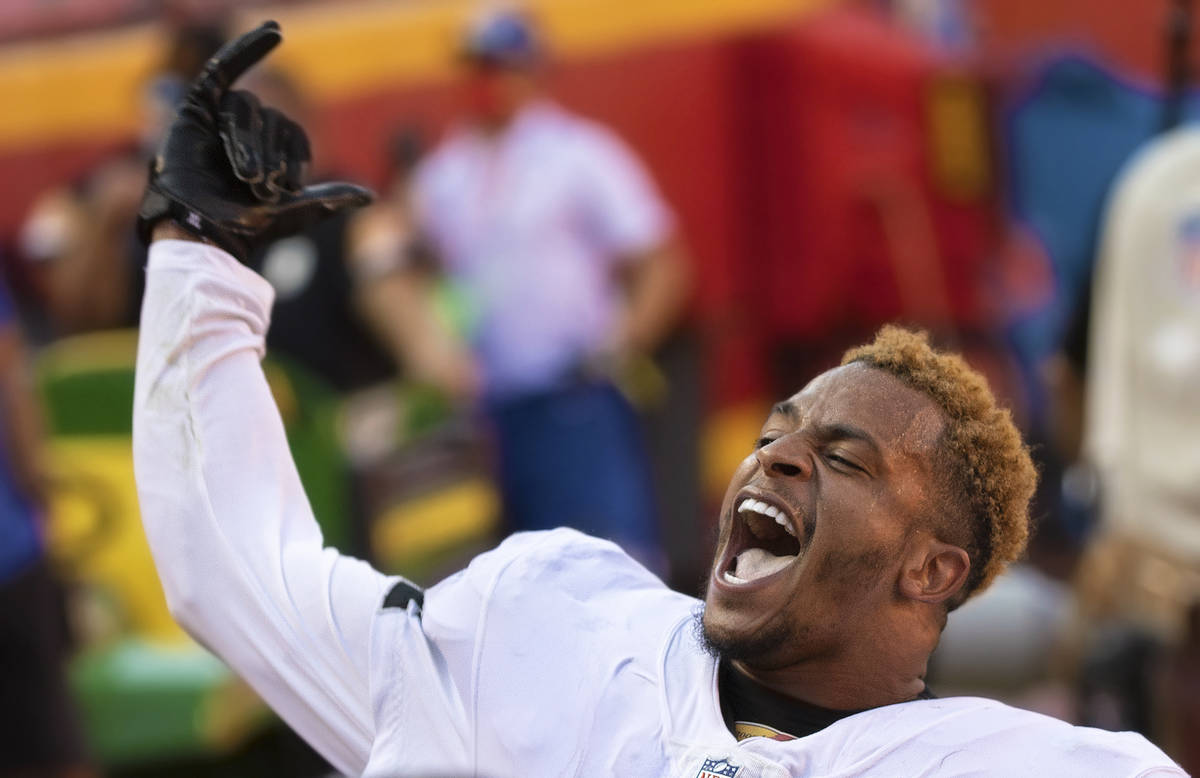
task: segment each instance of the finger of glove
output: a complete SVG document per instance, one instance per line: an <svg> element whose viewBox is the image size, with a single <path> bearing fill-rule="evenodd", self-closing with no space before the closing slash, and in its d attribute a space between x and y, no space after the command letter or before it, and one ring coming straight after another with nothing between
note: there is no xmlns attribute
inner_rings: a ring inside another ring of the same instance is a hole
<svg viewBox="0 0 1200 778"><path fill-rule="evenodd" d="M274 235L281 236L299 232L312 225L343 211L369 204L375 198L370 189L344 182L333 182L307 187L297 196L275 208Z"/></svg>
<svg viewBox="0 0 1200 778"><path fill-rule="evenodd" d="M303 130L297 124L275 109L263 108L264 165L266 170L268 187L277 195L298 195L302 188L302 178L305 159L294 156L292 138L295 133L303 134Z"/></svg>
<svg viewBox="0 0 1200 778"><path fill-rule="evenodd" d="M267 55L282 39L279 25L273 21L266 21L258 27L221 47L207 62L200 74L193 83L188 96L189 101L196 102L212 111L216 111L229 87L247 70Z"/></svg>
<svg viewBox="0 0 1200 778"><path fill-rule="evenodd" d="M264 144L264 112L256 96L249 92L239 90L228 93L223 97L218 115L218 128L228 160L235 176L250 187L256 199L271 202L275 199L267 184Z"/></svg>
<svg viewBox="0 0 1200 778"><path fill-rule="evenodd" d="M285 122L281 129L280 138L280 143L285 152L288 163L287 167L286 184L288 191L294 194L299 193L303 187L308 164L311 160L311 149L307 135L301 126L285 117Z"/></svg>

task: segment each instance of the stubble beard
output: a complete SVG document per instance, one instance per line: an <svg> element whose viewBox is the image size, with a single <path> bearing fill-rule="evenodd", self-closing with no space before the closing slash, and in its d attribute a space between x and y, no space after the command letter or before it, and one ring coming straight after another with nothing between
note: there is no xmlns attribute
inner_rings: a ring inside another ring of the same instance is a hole
<svg viewBox="0 0 1200 778"><path fill-rule="evenodd" d="M713 628L705 621L705 606L701 603L694 612L694 627L699 645L718 662L734 661L757 667L770 667L778 662L776 658L785 645L793 645L797 642L791 625L781 620L775 621L752 634L744 635Z"/></svg>
<svg viewBox="0 0 1200 778"><path fill-rule="evenodd" d="M827 644L830 636L808 624L799 624L779 612L764 626L747 635L709 624L705 617L705 605L702 601L693 613L696 638L703 650L719 662L735 661L757 669L770 670L793 664L801 658L821 655L832 648ZM876 582L888 556L882 547L858 552L842 551L820 561L816 576L817 585L837 587L842 593L863 592ZM800 554L807 552L807 542Z"/></svg>

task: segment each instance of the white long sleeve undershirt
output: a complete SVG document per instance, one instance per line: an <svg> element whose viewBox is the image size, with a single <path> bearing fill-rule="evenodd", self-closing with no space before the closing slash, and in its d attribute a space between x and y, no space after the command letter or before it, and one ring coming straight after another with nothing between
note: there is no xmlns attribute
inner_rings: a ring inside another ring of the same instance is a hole
<svg viewBox="0 0 1200 778"><path fill-rule="evenodd" d="M365 563L326 548L290 455L283 425L260 365L273 297L270 284L221 250L201 243L171 240L155 242L150 250L138 350L133 430L134 463L143 521L172 615L189 631L245 678L280 715L340 770L359 774L366 764L374 734L369 674L370 631L391 580Z"/></svg>

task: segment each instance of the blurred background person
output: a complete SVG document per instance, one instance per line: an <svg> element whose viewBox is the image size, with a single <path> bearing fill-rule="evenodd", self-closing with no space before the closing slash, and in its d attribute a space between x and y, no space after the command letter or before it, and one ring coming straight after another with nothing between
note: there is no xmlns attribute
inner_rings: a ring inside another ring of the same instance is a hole
<svg viewBox="0 0 1200 778"><path fill-rule="evenodd" d="M1130 687L1114 697L1120 701L1114 712L1088 711L1101 725L1132 727L1151 732L1161 727L1165 700L1156 699L1153 677L1144 667L1163 648L1193 641L1189 615L1200 600L1200 394L1200 186L1200 130L1180 127L1143 146L1123 172L1114 189L1106 215L1092 298L1083 451L1100 478L1099 525L1080 570L1081 605L1096 644L1091 650L1100 657L1126 653L1131 659ZM1195 654L1182 651L1169 669L1183 684L1200 670L1186 667L1185 659ZM1095 677L1087 679L1094 695L1109 684ZM1186 719L1196 716L1194 702Z"/></svg>
<svg viewBox="0 0 1200 778"><path fill-rule="evenodd" d="M66 334L136 326L144 283L145 250L130 229L138 207L149 161L189 82L225 40L225 22L220 14L182 18L168 31L169 41L160 68L144 83L142 98L142 126L137 139L68 185L48 191L36 200L22 230L21 248L25 258L33 263L33 270L48 316L51 333Z"/></svg>
<svg viewBox="0 0 1200 778"><path fill-rule="evenodd" d="M445 315L437 301L442 280L439 265L427 243L418 235L413 200L413 179L424 150L419 131L409 127L396 133L389 144L389 168L387 180L376 202L349 215L347 267L352 278L355 306L396 365L411 379L440 391L453 403L468 404L478 399L480 377L476 363L453 320Z"/></svg>
<svg viewBox="0 0 1200 778"><path fill-rule="evenodd" d="M469 340L473 361L457 354L427 317L394 324L420 328L418 336L396 334L414 371L440 382L453 397L478 395L496 437L505 513L512 531L568 525L617 542L661 573L665 566L642 432L636 413L612 380L633 358L653 350L677 322L689 293L687 267L675 238L673 218L641 164L614 134L557 106L540 88L543 47L531 20L515 11L482 15L468 31L464 45L466 119L421 165L413 181L411 224L473 309ZM413 312L412 295L399 290L385 308Z"/></svg>
<svg viewBox="0 0 1200 778"><path fill-rule="evenodd" d="M95 774L88 766L83 734L67 687L65 663L68 657L66 621L62 598L48 561L40 520L46 506L48 487L40 407L33 390L26 351L7 287L0 281L0 690L0 776L81 778Z"/></svg>

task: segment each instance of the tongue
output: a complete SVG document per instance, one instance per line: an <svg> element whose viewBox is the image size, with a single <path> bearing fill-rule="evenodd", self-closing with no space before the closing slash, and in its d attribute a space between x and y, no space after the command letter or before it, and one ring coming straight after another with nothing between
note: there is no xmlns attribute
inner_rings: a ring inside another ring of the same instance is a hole
<svg viewBox="0 0 1200 778"><path fill-rule="evenodd" d="M795 555L776 556L761 548L750 548L739 554L736 559L735 573L738 578L748 581L768 576L782 569L796 559Z"/></svg>

